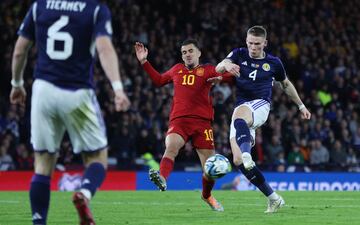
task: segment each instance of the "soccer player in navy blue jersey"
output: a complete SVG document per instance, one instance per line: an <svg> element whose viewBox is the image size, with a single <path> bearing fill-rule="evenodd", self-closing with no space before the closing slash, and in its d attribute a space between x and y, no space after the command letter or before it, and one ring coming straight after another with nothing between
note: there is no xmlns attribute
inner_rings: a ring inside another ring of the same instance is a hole
<svg viewBox="0 0 360 225"><path fill-rule="evenodd" d="M255 142L255 129L264 124L267 119L270 109L272 90L274 79L280 83L282 88L285 92L299 108L302 119L310 119L311 114L301 100L294 86L287 77L286 72L280 59L265 52L264 49L267 44L266 38L267 34L266 29L261 26L253 26L247 32L246 43L248 48L236 48L221 62L216 67L216 72L229 72L236 76L237 99L235 108L233 112L229 138L232 150L234 163L242 172L268 199L268 206L265 213L273 213L286 203L281 196L274 192L265 180L264 176L256 166L251 156L251 149Z"/></svg>
<svg viewBox="0 0 360 225"><path fill-rule="evenodd" d="M118 66L118 59L111 41L112 32L110 11L107 6L101 4L96 0L37 0L31 6L18 32L19 36L16 43L12 60L12 74L10 100L12 104L24 104L26 95L23 85L23 72L26 64L28 51L34 42L37 48L37 59L34 74L35 80L32 87L31 110L31 141L34 150L35 163L34 167L35 173L32 178L30 189L30 200L33 224L46 224L48 210L50 199L50 181L55 165L61 141L66 130L68 132L75 153L81 153L85 167L81 189L73 195L73 201L80 218L80 224L95 224L93 216L89 208L89 202L104 180L107 166L107 140L105 128L99 105L94 91L93 74L94 59L96 50L105 73L112 85L114 92L114 103L117 111L127 110L130 103L123 89Z"/></svg>

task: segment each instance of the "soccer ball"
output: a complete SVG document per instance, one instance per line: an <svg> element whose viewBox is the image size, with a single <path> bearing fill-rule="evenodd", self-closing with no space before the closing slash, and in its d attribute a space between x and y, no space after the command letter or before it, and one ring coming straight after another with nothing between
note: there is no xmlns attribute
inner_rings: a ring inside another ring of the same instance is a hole
<svg viewBox="0 0 360 225"><path fill-rule="evenodd" d="M214 179L220 178L227 174L227 173L231 171L231 165L228 159L224 156L219 154L215 154L207 159L204 166L204 171L207 176Z"/></svg>

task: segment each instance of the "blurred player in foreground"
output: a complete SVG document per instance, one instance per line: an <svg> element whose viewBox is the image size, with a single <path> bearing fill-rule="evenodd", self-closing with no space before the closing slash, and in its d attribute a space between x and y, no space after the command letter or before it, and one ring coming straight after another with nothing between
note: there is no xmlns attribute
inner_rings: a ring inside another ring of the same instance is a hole
<svg viewBox="0 0 360 225"><path fill-rule="evenodd" d="M112 32L110 11L107 7L95 0L69 1L52 1L38 0L32 4L18 32L19 36L16 43L12 60L12 73L10 101L14 104L25 104L26 94L24 87L23 74L27 59L28 51L34 42L37 48L37 60L34 74L35 80L32 88L31 111L31 142L33 146L35 159L35 173L32 178L30 189L30 200L33 224L39 225L46 224L50 198L50 181L57 159L59 147L65 131L69 134L75 153L81 153L86 168L84 174L80 191L74 194L73 201L80 218L80 224L85 225L95 224L94 219L89 207L89 202L104 180L107 166L107 139L104 123L94 90L93 71L95 52L95 46L98 53L101 64L114 90L114 103L117 111L127 110L130 103L123 90L118 67L118 59L111 41Z"/></svg>
<svg viewBox="0 0 360 225"><path fill-rule="evenodd" d="M188 39L181 44L181 53L184 64L180 63L176 64L169 70L162 74L155 70L147 59L148 53L148 49L141 43L135 43L135 49L137 58L154 83L158 87L171 83L174 85L174 93L169 126L165 142L166 147L165 152L160 163L160 171L150 170L149 175L151 180L162 192L168 188L166 182L174 166L174 161L180 150L190 138L192 143L198 154L203 168L207 158L215 154L213 137L212 122L214 113L210 91L212 84L211 79L222 75L215 72L215 66L209 64L205 65L198 64L201 53L196 40ZM214 211L224 211L223 207L211 194L215 181L204 174L202 178L203 189L202 190L202 198Z"/></svg>
<svg viewBox="0 0 360 225"><path fill-rule="evenodd" d="M286 75L286 72L280 59L269 54L263 51L267 44L266 35L266 30L261 26L255 26L248 29L246 40L247 48L236 48L220 63L216 67L216 71L220 73L225 72L229 72L236 76L237 100L233 113L230 131L230 142L233 154L233 159L234 163L242 172L268 199L268 206L265 213L270 213L275 212L286 203L283 198L273 191L266 181L262 173L256 166L251 156L251 150L252 146L255 142L255 130L263 124L267 120L270 109L271 98L272 94L273 78L280 83L282 88L285 92L298 107L302 118L305 119L310 119L311 115L299 97L295 88Z"/></svg>

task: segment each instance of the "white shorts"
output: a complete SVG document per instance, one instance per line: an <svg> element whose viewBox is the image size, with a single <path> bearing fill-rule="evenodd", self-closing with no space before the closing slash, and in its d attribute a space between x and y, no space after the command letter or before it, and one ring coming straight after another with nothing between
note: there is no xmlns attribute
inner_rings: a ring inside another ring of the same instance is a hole
<svg viewBox="0 0 360 225"><path fill-rule="evenodd" d="M255 130L259 127L265 123L268 117L270 109L270 104L268 101L261 99L258 99L247 102L246 102L238 106L234 109L234 111L238 108L242 106L246 106L247 107L252 111L253 123L249 128L252 139L252 145L254 145L255 141ZM234 126L234 121L231 121L230 130L230 134L229 139L230 139L236 136L236 130ZM234 113L233 114L232 118L234 117Z"/></svg>
<svg viewBox="0 0 360 225"><path fill-rule="evenodd" d="M31 104L31 142L35 151L46 151L53 153L59 150L65 131L69 132L68 133L75 153L79 153L85 150L89 152L104 149L107 145L106 130L98 102L95 94L92 89L88 89L70 90L62 89L46 81L37 79L33 84Z"/></svg>

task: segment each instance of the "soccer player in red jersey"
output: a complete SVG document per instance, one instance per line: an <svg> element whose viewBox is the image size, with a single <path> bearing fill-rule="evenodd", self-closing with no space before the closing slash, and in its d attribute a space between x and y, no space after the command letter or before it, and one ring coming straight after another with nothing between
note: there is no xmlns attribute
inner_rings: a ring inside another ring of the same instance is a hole
<svg viewBox="0 0 360 225"><path fill-rule="evenodd" d="M214 112L212 105L212 100L210 94L210 90L213 84L207 80L214 77L223 76L215 71L215 66L209 64L203 65L199 64L199 59L201 55L197 41L192 39L188 39L182 43L181 48L182 59L185 63L179 63L175 65L169 70L161 74L153 68L149 61L147 61L148 49L141 43L137 42L135 45L136 56L146 72L147 72L155 85L159 87L171 83L174 85L174 93L172 106L169 120L170 121L165 142L166 147L165 152L160 163L160 171L152 170L149 171L150 180L162 191L165 191L167 187L166 182L174 166L174 161L180 150L191 137L192 143L198 154L203 168L207 158L215 154L213 136L213 132L211 124ZM204 174L202 178L203 189L202 192L202 198L214 211L223 211L223 207L211 194L215 181Z"/></svg>

